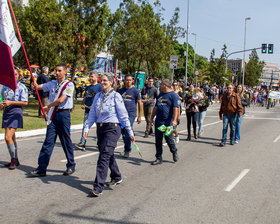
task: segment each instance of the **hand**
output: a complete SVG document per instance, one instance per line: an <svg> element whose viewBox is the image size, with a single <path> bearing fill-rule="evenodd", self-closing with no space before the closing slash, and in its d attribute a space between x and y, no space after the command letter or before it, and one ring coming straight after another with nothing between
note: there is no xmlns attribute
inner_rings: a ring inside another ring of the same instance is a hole
<svg viewBox="0 0 280 224"><path fill-rule="evenodd" d="M83 138L86 139L87 139L88 132L84 132L83 134Z"/></svg>
<svg viewBox="0 0 280 224"><path fill-rule="evenodd" d="M38 86L38 85L36 81L35 80L32 84L31 82L31 87L34 91L36 89L34 88Z"/></svg>
<svg viewBox="0 0 280 224"><path fill-rule="evenodd" d="M134 142L135 142L135 136L131 136L131 141Z"/></svg>
<svg viewBox="0 0 280 224"><path fill-rule="evenodd" d="M137 119L137 123L140 124L141 123L141 119L140 115Z"/></svg>
<svg viewBox="0 0 280 224"><path fill-rule="evenodd" d="M84 110L85 110L85 106L83 105L81 105L81 109Z"/></svg>
<svg viewBox="0 0 280 224"><path fill-rule="evenodd" d="M174 121L173 119L171 126L172 124L172 128L173 127L177 126L177 121Z"/></svg>
<svg viewBox="0 0 280 224"><path fill-rule="evenodd" d="M4 108L4 106L2 102L0 105L0 110L3 110Z"/></svg>
<svg viewBox="0 0 280 224"><path fill-rule="evenodd" d="M48 106L44 106L43 109L46 114L47 112L48 114L49 110Z"/></svg>
<svg viewBox="0 0 280 224"><path fill-rule="evenodd" d="M151 126L154 126L154 122L152 118L150 121Z"/></svg>
<svg viewBox="0 0 280 224"><path fill-rule="evenodd" d="M4 100L3 103L2 103L4 108L9 106L12 105L12 101Z"/></svg>

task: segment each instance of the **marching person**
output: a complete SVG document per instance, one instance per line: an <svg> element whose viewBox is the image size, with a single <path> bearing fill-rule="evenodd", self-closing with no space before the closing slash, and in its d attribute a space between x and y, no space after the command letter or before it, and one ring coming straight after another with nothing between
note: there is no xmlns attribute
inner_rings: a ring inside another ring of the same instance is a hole
<svg viewBox="0 0 280 224"><path fill-rule="evenodd" d="M146 138L150 137L148 136L154 132L150 123L150 120L153 108L155 104L155 100L158 94L157 88L153 85L154 81L154 79L152 78L148 78L147 86L144 86L141 93L142 97L143 107L144 114L146 122L146 128L144 137Z"/></svg>
<svg viewBox="0 0 280 224"><path fill-rule="evenodd" d="M180 102L179 109L178 120L178 124L177 124L178 126L180 122L180 118L182 111L182 104L183 96L183 92L181 92L177 81L175 80L172 85L173 89L173 91L179 96ZM174 128L174 135L176 144L179 143L180 139L179 141L179 135L177 130L177 126L175 127Z"/></svg>
<svg viewBox="0 0 280 224"><path fill-rule="evenodd" d="M134 87L133 84L133 80L132 75L129 74L125 76L125 81L124 79L125 86L122 88L118 90L118 92L123 98L124 104L128 114L131 128L133 129L133 124L137 115L137 104L138 106L138 112L137 123L139 124L141 123L142 107L141 96L139 90ZM124 155L123 153L124 158L128 158L131 151L131 139L127 131L127 129L123 128L122 129L122 133L124 144Z"/></svg>
<svg viewBox="0 0 280 224"><path fill-rule="evenodd" d="M4 85L1 92L2 98L3 96L3 101L0 105L0 110L4 110L3 115L2 126L5 130L5 139L9 153L12 161L4 166L12 170L16 168L15 167L20 165L18 158L18 150L15 133L17 128L23 128L23 111L22 107L28 105L28 92L27 88L23 84L18 81L19 77L19 71L15 69L15 75L17 82L17 89L14 91Z"/></svg>
<svg viewBox="0 0 280 224"><path fill-rule="evenodd" d="M206 114L207 109L209 106L209 100L207 96L205 95L204 90L199 88L200 87L197 87L198 91L200 91L203 97L201 104L199 106L198 124L199 127L198 128L198 137L201 137L203 134L204 133L203 124Z"/></svg>
<svg viewBox="0 0 280 224"><path fill-rule="evenodd" d="M163 126L168 127L172 126L172 128L176 126L178 121L180 102L179 96L172 90L171 81L165 78L160 84L160 88L161 92L157 98L156 104L153 110L150 122L152 126L154 123L154 118L156 115L155 126L155 135L156 155L156 160L152 162L152 165L157 165L162 163L162 141L164 136L167 143L173 156L173 161L176 162L178 161L178 157L177 150L174 140L173 133L169 134L170 135L166 134L162 131L158 129Z"/></svg>
<svg viewBox="0 0 280 224"><path fill-rule="evenodd" d="M85 109L84 118L82 133L80 141L78 144L74 144L74 147L82 151L86 151L85 144L86 146L86 140L83 136L85 126L86 126L89 114L90 109L96 94L102 91L102 87L101 86L98 82L98 79L95 73L93 72L92 71L89 75L88 80L90 83L90 85L86 87L84 97L81 106L81 107L84 111Z"/></svg>
<svg viewBox="0 0 280 224"><path fill-rule="evenodd" d="M93 104L89 113L89 118L86 126L84 130L84 138L87 138L88 132L95 121L97 125L97 143L100 154L97 162L96 177L93 185L93 189L90 193L91 196L96 197L101 196L105 184L109 186L113 186L121 183L122 179L119 169L114 156L114 151L117 145L118 140L121 134L121 130L120 123L126 128L127 132L130 137L132 142L136 141L132 130L127 112L121 95L113 90L114 78L111 74L107 73L101 76L101 84L103 91L98 93L95 98ZM105 183L107 177L108 169L109 167L111 171L110 177L112 181Z"/></svg>
<svg viewBox="0 0 280 224"><path fill-rule="evenodd" d="M37 84L40 85L46 83L50 81L48 77L49 69L49 68L45 66L45 67L42 68L42 74L39 75L37 79ZM48 100L49 95L48 92L44 92L41 90L38 91L42 104L43 107L48 105L49 103L49 98ZM40 103L39 105L38 112L38 116L41 117L43 117L43 112L41 110Z"/></svg>
<svg viewBox="0 0 280 224"><path fill-rule="evenodd" d="M234 92L233 86L234 85L230 84L227 87L227 92L223 95L219 113L220 119L223 120L223 133L221 142L219 145L220 147L224 147L226 143L227 137L228 125L230 125L230 145L234 145L235 138L236 118L238 115L240 119L241 118L243 114L243 109L241 101L239 96Z"/></svg>
<svg viewBox="0 0 280 224"><path fill-rule="evenodd" d="M45 92L49 92L49 100L50 104L44 107L43 108L46 113L48 113L48 123L46 137L41 149L38 160L38 167L34 170L29 173L29 177L41 177L46 176L46 172L53 149L54 148L57 136L58 135L65 154L67 159L66 170L63 175L67 176L73 174L75 171L75 165L73 149L73 145L70 136L70 128L71 124L70 111L73 107L73 102L74 84L66 79L67 69L66 64L58 64L56 67L56 73L57 79L41 85L38 85L36 82L31 84L33 89L35 85L38 90L42 90Z"/></svg>
<svg viewBox="0 0 280 224"><path fill-rule="evenodd" d="M241 85L242 84L238 85L236 90L239 97L240 97L241 103L243 107L243 113L241 117L237 116L236 122L235 139L235 144L238 144L240 141L240 130L243 118L244 118L245 111L245 107L248 105L248 101L249 101L245 93L244 92L243 86Z"/></svg>

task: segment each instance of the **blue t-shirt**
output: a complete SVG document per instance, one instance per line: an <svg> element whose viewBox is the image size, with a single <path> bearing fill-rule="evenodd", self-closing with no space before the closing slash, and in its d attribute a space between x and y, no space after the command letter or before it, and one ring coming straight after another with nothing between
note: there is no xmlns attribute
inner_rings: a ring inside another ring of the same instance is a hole
<svg viewBox="0 0 280 224"><path fill-rule="evenodd" d="M118 92L122 95L124 102L126 108L128 113L129 117L132 116L137 116L137 100L141 99L141 96L139 90L138 91L135 87L129 88L131 89L127 89L124 87L118 90Z"/></svg>
<svg viewBox="0 0 280 224"><path fill-rule="evenodd" d="M85 103L86 108L85 109L85 113L89 113L90 109L88 107L92 106L92 104L94 100L94 98L97 93L102 91L103 90L101 86L101 84L97 83L99 84L87 86L85 90L85 94L86 98Z"/></svg>
<svg viewBox="0 0 280 224"><path fill-rule="evenodd" d="M159 126L163 124L166 126L170 126L172 124L173 118L173 108L175 107L179 107L180 105L180 99L178 95L173 91L166 93L160 93L160 94L157 98L156 105L157 107L156 118L155 122L156 126Z"/></svg>

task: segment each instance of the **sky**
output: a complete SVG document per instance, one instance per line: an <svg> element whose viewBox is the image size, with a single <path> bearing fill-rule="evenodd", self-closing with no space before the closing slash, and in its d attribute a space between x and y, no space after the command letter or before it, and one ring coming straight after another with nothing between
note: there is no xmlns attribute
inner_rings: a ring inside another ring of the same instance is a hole
<svg viewBox="0 0 280 224"><path fill-rule="evenodd" d="M246 49L258 48L263 43L270 44L274 44L274 54L262 54L261 50L257 50L260 60L267 62L280 64L280 30L279 26L280 18L280 0L189 0L189 33L195 33L197 38L196 41L196 53L209 59L211 51L214 47L216 53L214 57L220 57L222 46L226 43L228 52L242 51L244 47L245 18L251 17L251 20L247 20L246 43ZM176 7L180 7L180 19L179 26L187 29L187 0L160 0L162 6L166 10L163 12L164 22L168 23L172 16ZM113 13L119 6L121 0L107 0L110 7ZM195 39L195 35L189 35L189 43L194 47ZM229 59L243 58L243 53L231 55ZM182 43L186 42L186 39L180 39L179 42ZM246 52L246 59L248 59L250 52ZM150 4L156 0L149 0Z"/></svg>

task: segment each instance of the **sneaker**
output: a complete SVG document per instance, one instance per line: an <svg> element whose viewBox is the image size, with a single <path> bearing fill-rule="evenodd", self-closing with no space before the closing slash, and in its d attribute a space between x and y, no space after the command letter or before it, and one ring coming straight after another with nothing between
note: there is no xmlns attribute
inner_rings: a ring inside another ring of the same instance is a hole
<svg viewBox="0 0 280 224"><path fill-rule="evenodd" d="M202 136L204 132L204 131L203 129L200 133L199 131L198 137Z"/></svg>
<svg viewBox="0 0 280 224"><path fill-rule="evenodd" d="M91 190L89 194L90 196L94 197L98 197L102 195L102 192L99 192L95 190Z"/></svg>
<svg viewBox="0 0 280 224"><path fill-rule="evenodd" d="M148 138L149 136L149 134L145 133L144 138Z"/></svg>
<svg viewBox="0 0 280 224"><path fill-rule="evenodd" d="M230 145L234 145L236 143L232 142L231 141Z"/></svg>
<svg viewBox="0 0 280 224"><path fill-rule="evenodd" d="M176 162L178 161L178 155L176 151L174 154L173 152L173 161Z"/></svg>
<svg viewBox="0 0 280 224"><path fill-rule="evenodd" d="M162 163L162 160L158 159L157 159L150 164L152 165L157 165Z"/></svg>
<svg viewBox="0 0 280 224"><path fill-rule="evenodd" d="M75 169L67 168L66 171L64 171L63 175L65 176L69 176L73 174L75 171Z"/></svg>
<svg viewBox="0 0 280 224"><path fill-rule="evenodd" d="M40 171L36 169L28 173L28 176L31 177L42 177L46 176L46 173L40 172Z"/></svg>
<svg viewBox="0 0 280 224"><path fill-rule="evenodd" d="M121 179L119 180L111 180L110 182L106 182L105 185L109 187L115 186L121 183L122 183L123 180Z"/></svg>
<svg viewBox="0 0 280 224"><path fill-rule="evenodd" d="M164 143L161 145L166 146L167 146L167 143Z"/></svg>
<svg viewBox="0 0 280 224"><path fill-rule="evenodd" d="M85 146L85 145L80 142L81 143L75 144L74 143L74 147L79 150L84 151L86 151Z"/></svg>
<svg viewBox="0 0 280 224"><path fill-rule="evenodd" d="M125 158L129 158L129 152L125 151L124 150L123 157Z"/></svg>
<svg viewBox="0 0 280 224"><path fill-rule="evenodd" d="M8 169L10 170L14 170L15 168L15 158L12 158L11 161L10 165Z"/></svg>
<svg viewBox="0 0 280 224"><path fill-rule="evenodd" d="M191 141L191 136L189 135L186 140L189 141Z"/></svg>
<svg viewBox="0 0 280 224"><path fill-rule="evenodd" d="M234 141L235 144L238 144L240 142L238 141Z"/></svg>
<svg viewBox="0 0 280 224"><path fill-rule="evenodd" d="M15 166L19 166L20 165L19 160L15 158L14 160L14 164ZM12 162L5 164L4 163L4 167L10 167L11 163Z"/></svg>
<svg viewBox="0 0 280 224"><path fill-rule="evenodd" d="M179 142L180 141L179 136L175 136L175 143L178 144Z"/></svg>
<svg viewBox="0 0 280 224"><path fill-rule="evenodd" d="M218 146L220 147L224 147L226 145L223 143L219 143Z"/></svg>

